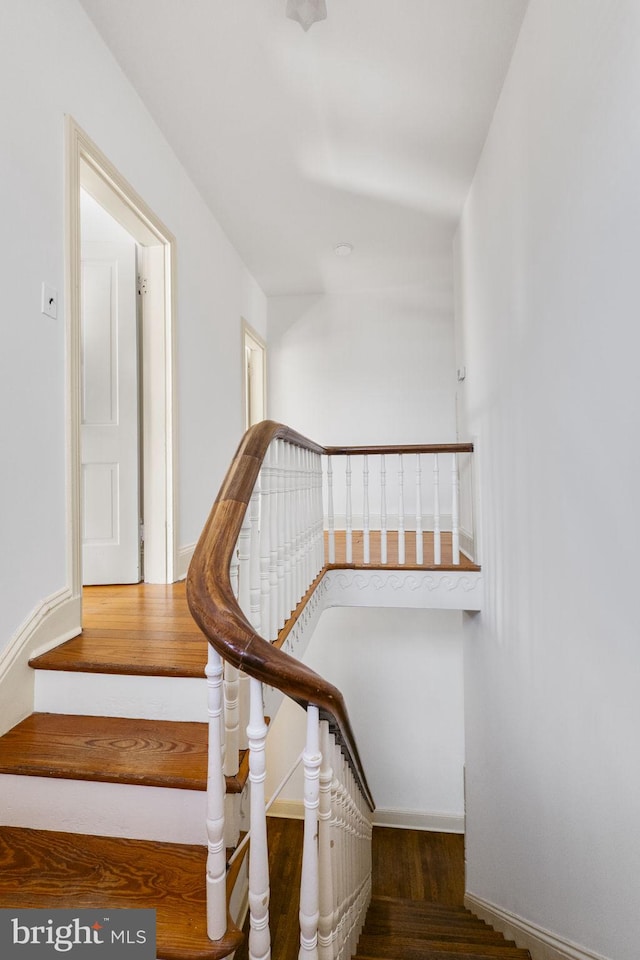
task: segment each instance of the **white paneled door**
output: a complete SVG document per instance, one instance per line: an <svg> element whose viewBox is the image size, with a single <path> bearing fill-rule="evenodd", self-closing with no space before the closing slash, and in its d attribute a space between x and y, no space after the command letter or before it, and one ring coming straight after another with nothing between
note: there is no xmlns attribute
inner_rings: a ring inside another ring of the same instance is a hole
<svg viewBox="0 0 640 960"><path fill-rule="evenodd" d="M136 243L132 240L121 242L82 242L82 421L81 432L83 584L132 583L141 580L139 442L139 379L136 289Z"/></svg>

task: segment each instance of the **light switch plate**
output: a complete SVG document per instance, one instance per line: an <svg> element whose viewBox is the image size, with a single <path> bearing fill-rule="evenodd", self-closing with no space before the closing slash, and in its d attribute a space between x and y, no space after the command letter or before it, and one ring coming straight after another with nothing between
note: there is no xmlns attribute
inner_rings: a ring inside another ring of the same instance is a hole
<svg viewBox="0 0 640 960"><path fill-rule="evenodd" d="M42 287L42 307L41 305L42 314L47 316L53 319L57 319L57 290L50 285L43 282Z"/></svg>

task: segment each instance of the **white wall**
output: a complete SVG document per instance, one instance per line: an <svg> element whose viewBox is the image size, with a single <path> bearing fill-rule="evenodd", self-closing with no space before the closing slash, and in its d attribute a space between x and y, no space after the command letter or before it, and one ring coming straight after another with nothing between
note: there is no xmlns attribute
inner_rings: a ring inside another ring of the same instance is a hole
<svg viewBox="0 0 640 960"><path fill-rule="evenodd" d="M638 956L640 843L637 821L640 798L640 649L636 598L638 581L640 388L634 362L640 348L638 309L640 122L640 5L634 0L532 0L465 210L458 238L459 363L467 363L467 378L459 399L465 430L478 437L486 611L467 621L465 656L467 772L467 884L470 892L596 954L617 960L634 960Z"/></svg>
<svg viewBox="0 0 640 960"><path fill-rule="evenodd" d="M3 148L0 154L0 244L3 268L3 340L0 367L3 415L0 428L2 511L0 565L0 648L43 599L66 585L65 468L64 196L63 114L70 113L177 237L178 260L177 364L179 475L179 546L195 541L241 432L241 315L264 335L266 328L266 301L76 0L3 0L0 36L0 82L5 93L3 115ZM59 290L59 316L55 322L40 315L40 288L44 280Z"/></svg>
<svg viewBox="0 0 640 960"><path fill-rule="evenodd" d="M304 658L306 664L338 687L344 695L368 781L377 806L377 819L394 824L462 831L464 810L463 784L464 744L461 613L452 611L360 608L332 608L323 613ZM267 795L271 794L304 745L304 715L301 708L289 701L280 708L268 738L268 764ZM302 800L301 780L299 776L289 784L282 795L289 800Z"/></svg>
<svg viewBox="0 0 640 960"><path fill-rule="evenodd" d="M389 443L444 442L455 438L455 372L451 278L448 274L438 292L418 285L347 293L269 298L269 416L293 427L325 445Z"/></svg>

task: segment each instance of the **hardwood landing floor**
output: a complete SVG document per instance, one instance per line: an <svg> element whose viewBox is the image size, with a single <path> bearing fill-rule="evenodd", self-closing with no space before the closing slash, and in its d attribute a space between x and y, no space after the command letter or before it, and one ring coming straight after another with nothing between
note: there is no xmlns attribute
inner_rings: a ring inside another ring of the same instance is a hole
<svg viewBox="0 0 640 960"><path fill-rule="evenodd" d="M449 906L462 907L464 897L464 838L460 835L375 827L373 833L373 849L372 892L375 897L391 896L408 900L429 902ZM272 942L277 948L277 960L298 960L299 942L299 884L302 856L303 822L268 817L269 859L271 884L270 923ZM235 953L235 960L248 960L247 940ZM243 930L247 936L249 928L247 922Z"/></svg>
<svg viewBox="0 0 640 960"><path fill-rule="evenodd" d="M143 584L83 587L83 634L31 661L31 665L37 668L86 672L198 678L203 678L207 656L206 640L192 618L186 600L185 581L166 585Z"/></svg>
<svg viewBox="0 0 640 960"><path fill-rule="evenodd" d="M364 533L360 530L354 530L352 536L352 563L346 564L346 532L341 530L335 532L335 563L329 566L398 569L398 531L387 531L387 564L381 564L381 534L379 530L370 530L370 564L364 565ZM464 554L460 554L460 564L452 564L452 534L445 532L441 533L441 563L436 566L434 560L434 541L432 532L424 532L422 536L423 542L423 564L416 564L416 531L405 531L405 562L401 569L471 570L478 571L480 567L467 558ZM325 556L328 556L328 533L325 531Z"/></svg>

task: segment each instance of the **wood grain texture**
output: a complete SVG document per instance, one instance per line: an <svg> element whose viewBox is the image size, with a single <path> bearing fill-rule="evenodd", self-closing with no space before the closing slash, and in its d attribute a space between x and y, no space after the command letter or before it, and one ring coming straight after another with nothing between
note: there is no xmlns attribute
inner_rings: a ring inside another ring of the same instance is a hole
<svg viewBox="0 0 640 960"><path fill-rule="evenodd" d="M207 783L207 724L203 723L70 715L47 713L34 713L0 738L0 773L27 776L85 780L204 791ZM241 751L239 774L227 780L227 793L241 793L248 775L248 751Z"/></svg>
<svg viewBox="0 0 640 960"><path fill-rule="evenodd" d="M374 804L361 761L349 716L341 692L313 671L277 647L263 640L252 628L235 599L229 576L230 564L246 510L263 458L272 439L291 439L291 433L288 428L270 421L264 421L247 431L211 511L195 550L187 578L187 599L195 620L219 654L249 675L282 691L305 707L310 704L317 706L323 719L327 719L340 745L366 801L372 810Z"/></svg>
<svg viewBox="0 0 640 960"><path fill-rule="evenodd" d="M230 953L241 941L241 934L231 925L224 940L213 943L206 936L205 883L206 847L195 846L0 827L0 908L151 908L157 910L157 955L160 960L219 960Z"/></svg>
<svg viewBox="0 0 640 960"><path fill-rule="evenodd" d="M69 670L81 672L195 678L203 678L207 655L207 641L193 620L188 608L184 582L167 585L144 584L88 587L83 588L83 631L81 635L32 660L29 664L36 669Z"/></svg>
<svg viewBox="0 0 640 960"><path fill-rule="evenodd" d="M517 948L464 908L464 839L458 835L375 827L373 833L373 896L358 948L357 960L472 960L530 960L528 953ZM271 882L270 926L272 938L272 956L280 960L298 960L299 940L299 886L302 852L302 822L269 817L268 821L269 863ZM246 942L237 951L235 960L249 960ZM243 931L248 934L248 921Z"/></svg>

